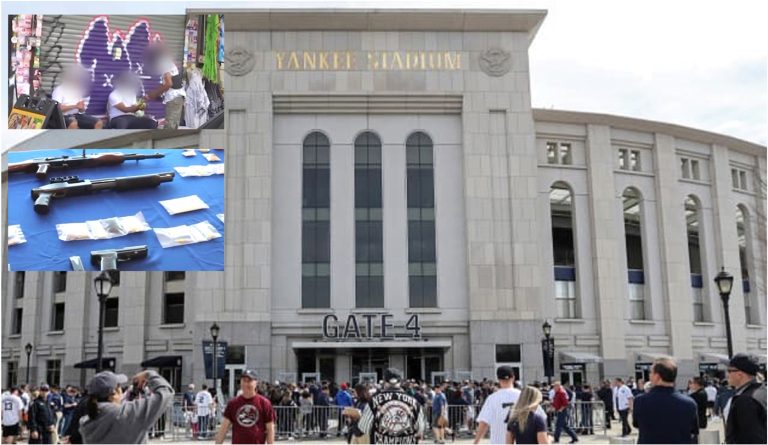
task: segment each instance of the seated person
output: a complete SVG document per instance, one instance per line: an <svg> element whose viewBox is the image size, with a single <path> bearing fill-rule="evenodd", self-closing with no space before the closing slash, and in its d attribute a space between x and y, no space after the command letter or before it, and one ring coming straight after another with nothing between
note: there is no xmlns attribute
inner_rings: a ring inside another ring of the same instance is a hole
<svg viewBox="0 0 768 445"><path fill-rule="evenodd" d="M90 98L87 95L88 75L86 71L78 66L73 66L65 70L61 84L54 88L51 98L59 103L59 108L64 117L68 129L101 129L104 123L96 117L85 113Z"/></svg>
<svg viewBox="0 0 768 445"><path fill-rule="evenodd" d="M140 93L139 84L139 79L132 73L127 71L118 75L115 86L108 99L108 106L110 121L110 128L119 129L153 129L157 128L157 123L154 119L143 116L143 112L145 105L143 101L138 101L137 98Z"/></svg>

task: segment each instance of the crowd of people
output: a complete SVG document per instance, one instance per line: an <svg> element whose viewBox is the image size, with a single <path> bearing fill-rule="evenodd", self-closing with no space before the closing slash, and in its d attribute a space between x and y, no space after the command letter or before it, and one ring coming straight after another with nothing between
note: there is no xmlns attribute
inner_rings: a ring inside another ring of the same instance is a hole
<svg viewBox="0 0 768 445"><path fill-rule="evenodd" d="M612 421L619 420L622 437L637 431L637 443L698 443L698 437L712 419L724 419L725 443L766 443L766 389L756 358L739 353L730 360L724 381L692 377L686 390L675 388L678 367L671 357L654 360L648 381L618 378L603 381L597 389L588 384L566 385L560 382L523 385L516 380L513 368L500 366L494 380L428 383L403 379L400 371L388 369L382 381L351 384L328 381L300 383L262 381L252 369L242 373L238 395L222 404L205 384L198 392L192 383L181 396L181 410L193 439L211 439L221 444L232 429L232 443L269 443L282 439L345 437L348 443L410 443L430 437L437 444L464 434L479 443L489 436L492 443L558 443L564 433L575 443L581 435L595 434L597 424L610 429ZM175 396L170 384L154 371L144 371L131 378L107 371L97 374L83 391L73 386L12 387L2 395L3 443L15 443L22 435L32 443L144 443L163 416L168 414Z"/></svg>
<svg viewBox="0 0 768 445"><path fill-rule="evenodd" d="M51 96L56 101L65 121L66 129L99 129L103 128L124 129L154 129L158 127L158 121L144 113L148 102L161 100L165 108L164 129L177 129L182 119L182 114L186 93L183 87L181 71L173 60L167 47L158 42L147 49L143 59L147 72L160 77L161 82L154 90L144 92L140 75L128 70L117 73L112 81L113 88L109 95L105 114L106 120L86 112L90 99L89 89L91 73L79 65L70 66L64 73L61 81L54 89Z"/></svg>

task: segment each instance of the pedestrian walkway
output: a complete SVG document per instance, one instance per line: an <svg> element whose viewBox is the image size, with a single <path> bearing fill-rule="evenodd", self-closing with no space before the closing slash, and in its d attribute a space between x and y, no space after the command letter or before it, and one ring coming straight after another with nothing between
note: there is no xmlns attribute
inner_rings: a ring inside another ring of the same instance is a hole
<svg viewBox="0 0 768 445"><path fill-rule="evenodd" d="M613 428L607 431L607 435L587 435L579 436L579 444L609 444L611 438L618 438L621 431L615 424ZM283 443L297 443L310 442L314 443L321 442L325 444L346 444L346 439L334 437L330 437L325 440L319 440L315 438L306 440L283 440L277 441ZM721 444L724 437L723 423L715 421L710 421L706 431L718 432ZM175 441L162 439L152 439L149 443L159 445L163 444L184 442L189 443L189 439ZM471 438L457 438L455 442L447 441L446 444L470 444L474 442ZM635 443L637 439L637 431L633 427L633 433L628 436L632 443ZM570 439L567 437L561 437L561 443L567 443ZM224 444L231 443L231 436L226 439ZM433 443L430 439L421 443L428 444ZM213 443L212 439L207 441L196 441L201 443L208 442ZM480 443L490 443L488 438Z"/></svg>

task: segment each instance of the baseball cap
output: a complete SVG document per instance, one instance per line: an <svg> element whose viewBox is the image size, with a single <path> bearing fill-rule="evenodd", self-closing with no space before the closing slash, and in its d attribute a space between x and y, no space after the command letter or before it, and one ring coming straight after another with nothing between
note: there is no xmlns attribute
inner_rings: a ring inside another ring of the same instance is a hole
<svg viewBox="0 0 768 445"><path fill-rule="evenodd" d="M89 394L90 394L99 398L107 398L119 385L123 385L128 382L127 376L123 374L116 374L110 371L104 371L95 375L89 383L87 387Z"/></svg>
<svg viewBox="0 0 768 445"><path fill-rule="evenodd" d="M342 390L346 390L347 388L347 384L345 383L341 383L340 387Z"/></svg>
<svg viewBox="0 0 768 445"><path fill-rule="evenodd" d="M497 378L500 380L505 380L516 377L515 376L514 369L508 366L500 366L497 370Z"/></svg>
<svg viewBox="0 0 768 445"><path fill-rule="evenodd" d="M388 368L385 372L385 380L391 384L395 384L399 383L402 379L402 374L398 369L394 368Z"/></svg>
<svg viewBox="0 0 768 445"><path fill-rule="evenodd" d="M742 353L738 353L732 357L729 363L729 366L733 367L749 375L756 375L759 370L759 365L758 361L756 357L752 355Z"/></svg>
<svg viewBox="0 0 768 445"><path fill-rule="evenodd" d="M255 370L251 369L247 369L242 372L241 377L246 377L253 380L258 380L258 375Z"/></svg>

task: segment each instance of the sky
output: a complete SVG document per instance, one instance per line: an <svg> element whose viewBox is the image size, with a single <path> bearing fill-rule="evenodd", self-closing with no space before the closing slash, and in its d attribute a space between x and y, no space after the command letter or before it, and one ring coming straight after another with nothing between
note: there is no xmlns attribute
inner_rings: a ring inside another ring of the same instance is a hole
<svg viewBox="0 0 768 445"><path fill-rule="evenodd" d="M725 134L765 145L768 141L768 31L764 22L768 14L768 0L520 0L332 1L171 1L60 2L27 0L23 2L2 2L2 14L27 13L112 14L184 14L186 7L197 8L461 8L547 9L548 14L529 50L533 107L614 114L673 123ZM7 82L7 45L2 45L2 79ZM6 131L3 138L3 149L7 149L10 138ZM2 35L7 36L7 20L2 20Z"/></svg>

